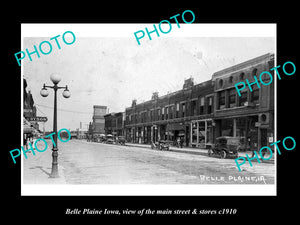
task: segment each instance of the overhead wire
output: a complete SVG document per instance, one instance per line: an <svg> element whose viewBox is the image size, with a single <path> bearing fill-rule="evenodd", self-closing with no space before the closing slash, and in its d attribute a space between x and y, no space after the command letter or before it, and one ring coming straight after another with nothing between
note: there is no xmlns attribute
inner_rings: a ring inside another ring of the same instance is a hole
<svg viewBox="0 0 300 225"><path fill-rule="evenodd" d="M83 112L71 110L63 109L61 109L60 108L56 110L60 111L69 112L81 114L87 114L91 115L94 113L92 112ZM34 104L37 106L43 107L46 108L53 109L53 107L43 105L39 104Z"/></svg>

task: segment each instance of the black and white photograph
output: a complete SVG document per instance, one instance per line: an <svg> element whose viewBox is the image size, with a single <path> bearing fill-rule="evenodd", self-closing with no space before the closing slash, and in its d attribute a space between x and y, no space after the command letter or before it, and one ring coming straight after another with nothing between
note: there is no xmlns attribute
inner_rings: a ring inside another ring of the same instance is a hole
<svg viewBox="0 0 300 225"><path fill-rule="evenodd" d="M298 186L298 152L296 143L298 130L297 85L297 5L290 2L233 2L201 1L180 5L176 2L134 2L82 2L31 2L8 3L3 7L2 52L4 69L2 87L2 155L4 198L2 211L5 221L35 224L39 223L68 224L130 223L135 220L150 223L200 223L219 224L252 221L259 224L270 224L281 219L295 220L297 215L297 205L292 205L297 196Z"/></svg>
<svg viewBox="0 0 300 225"><path fill-rule="evenodd" d="M171 23L171 33L163 34L159 28L149 24L21 24L22 50L16 63L21 63L22 78L22 138L25 154L21 154L22 166L22 195L201 195L276 195L276 163L277 151L272 143L276 141L276 86L277 78L272 69L276 66L276 24L181 24ZM139 30L147 34L138 41L134 33ZM265 71L270 72L260 76ZM255 77L261 81L255 82Z"/></svg>

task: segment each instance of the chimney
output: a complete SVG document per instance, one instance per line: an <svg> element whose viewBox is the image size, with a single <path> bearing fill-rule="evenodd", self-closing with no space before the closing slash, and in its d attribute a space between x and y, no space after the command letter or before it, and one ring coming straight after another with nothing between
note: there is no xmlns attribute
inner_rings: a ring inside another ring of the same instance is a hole
<svg viewBox="0 0 300 225"><path fill-rule="evenodd" d="M135 99L133 100L132 101L132 107L135 107L137 102L137 100Z"/></svg>

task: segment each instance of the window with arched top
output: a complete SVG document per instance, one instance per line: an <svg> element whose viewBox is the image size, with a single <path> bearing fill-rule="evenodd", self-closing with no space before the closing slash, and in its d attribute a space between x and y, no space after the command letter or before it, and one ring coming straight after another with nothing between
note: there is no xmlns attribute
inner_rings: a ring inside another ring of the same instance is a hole
<svg viewBox="0 0 300 225"><path fill-rule="evenodd" d="M245 78L245 73L243 71L240 75L240 80L244 80Z"/></svg>
<svg viewBox="0 0 300 225"><path fill-rule="evenodd" d="M219 86L219 88L222 88L223 86L223 80L221 78L218 82Z"/></svg>
<svg viewBox="0 0 300 225"><path fill-rule="evenodd" d="M252 71L252 75L255 76L257 76L257 72L258 72L257 68L254 68Z"/></svg>

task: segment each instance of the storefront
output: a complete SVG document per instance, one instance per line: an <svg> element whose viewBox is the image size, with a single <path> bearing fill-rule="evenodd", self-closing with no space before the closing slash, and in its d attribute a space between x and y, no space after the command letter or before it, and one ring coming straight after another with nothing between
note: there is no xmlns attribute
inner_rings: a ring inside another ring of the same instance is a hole
<svg viewBox="0 0 300 225"><path fill-rule="evenodd" d="M205 148L208 144L212 144L213 142L213 124L212 119L203 119L205 120L201 120L191 121L190 126L190 134L191 132L190 139L190 146L194 147Z"/></svg>
<svg viewBox="0 0 300 225"><path fill-rule="evenodd" d="M247 116L232 118L228 118L216 120L216 132L217 137L221 136L225 136L240 137L242 142L244 145L245 150L257 150L264 146L269 146L269 137L273 137L273 130L272 123L264 125L259 121L259 115L253 115L251 116Z"/></svg>
<svg viewBox="0 0 300 225"><path fill-rule="evenodd" d="M183 146L188 146L189 144L189 139L190 133L189 128L189 124L185 122L179 122L177 123L171 123L167 124L165 132L166 139L167 139L174 142L174 143L179 139L181 139L183 142Z"/></svg>

